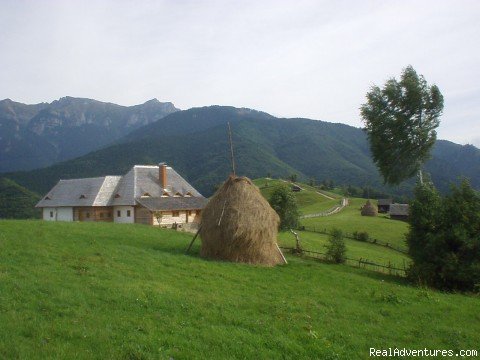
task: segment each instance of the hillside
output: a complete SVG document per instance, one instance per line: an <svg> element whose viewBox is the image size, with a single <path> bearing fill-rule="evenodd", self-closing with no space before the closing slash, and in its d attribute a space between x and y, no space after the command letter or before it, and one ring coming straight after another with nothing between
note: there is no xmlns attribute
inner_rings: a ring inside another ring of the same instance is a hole
<svg viewBox="0 0 480 360"><path fill-rule="evenodd" d="M297 202L297 204L302 215L322 212L326 211L339 204L341 200L341 197L333 193L323 191L321 194L318 190L305 184L299 183L303 190L299 192L293 192ZM274 189L279 186L292 186L288 182L278 179L264 178L254 179L253 181L256 186L258 186L263 196L268 200L271 196ZM327 195L328 196L322 195L322 193Z"/></svg>
<svg viewBox="0 0 480 360"><path fill-rule="evenodd" d="M397 195L409 195L414 183L414 179L394 188L385 187L371 159L367 141L362 130L351 126L304 119L280 119L258 111L228 107L213 106L176 112L158 121L140 128L119 140L113 145L78 158L33 171L12 173L3 175L30 190L42 194L46 192L60 179L123 174L134 164L155 164L162 160L169 163L201 192L207 196L211 195L215 186L223 181L230 172L228 146L226 132L226 122L231 121L236 158L237 173L254 178L264 177L269 174L273 177L286 177L295 172L303 181L312 178L319 180L332 179L338 184L350 184L362 187L367 185ZM470 176L473 187L480 188L480 150L472 146L463 146L444 141L438 141L433 151L433 158L426 166L439 190L448 191L448 184L463 175Z"/></svg>
<svg viewBox="0 0 480 360"><path fill-rule="evenodd" d="M65 160L80 156L103 147L124 136L135 129L153 122L177 110L171 103L162 103L155 99L148 101L143 104L129 107L82 98L64 97L49 104L45 103L30 105L23 104L7 99L0 101L0 172L20 170L25 170L47 166L56 162Z"/></svg>
<svg viewBox="0 0 480 360"><path fill-rule="evenodd" d="M342 265L332 265L287 255L289 265L267 268L204 260L198 257L198 242L192 255L185 256L184 251L192 235L138 225L128 225L100 223L51 223L36 221L0 221L0 358L89 358L144 359L246 358L351 359L368 358L369 347L381 349L391 347L442 349L478 349L480 328L479 297L444 293L408 286L401 279Z"/></svg>
<svg viewBox="0 0 480 360"><path fill-rule="evenodd" d="M26 218L36 218L40 217L40 210L34 207L41 197L39 195L30 191L10 180L5 178L0 178L0 219L11 218L21 219Z"/></svg>

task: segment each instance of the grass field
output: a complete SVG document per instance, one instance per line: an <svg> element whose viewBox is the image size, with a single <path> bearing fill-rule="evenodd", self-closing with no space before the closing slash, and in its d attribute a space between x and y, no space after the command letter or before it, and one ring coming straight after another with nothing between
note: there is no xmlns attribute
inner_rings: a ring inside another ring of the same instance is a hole
<svg viewBox="0 0 480 360"><path fill-rule="evenodd" d="M302 214L311 214L325 211L340 203L341 198L337 196L339 195L323 192L336 200L332 200L318 193L316 189L305 184L300 184L304 190L294 193L299 209ZM259 178L253 181L260 189L263 196L268 200L276 187L281 185L286 186L290 186L286 182L276 179Z"/></svg>
<svg viewBox="0 0 480 360"><path fill-rule="evenodd" d="M102 223L50 223L39 221L0 221L0 359L196 359L313 359L367 359L370 347L382 348L395 347L443 349L479 349L480 329L479 297L456 294L448 294L410 286L400 279L341 265L333 265L288 256L289 265L267 268L203 260L197 256L199 244L195 245L193 254L188 256L183 253L192 235L145 226Z"/></svg>
<svg viewBox="0 0 480 360"><path fill-rule="evenodd" d="M389 263L395 265L394 267L402 268L410 263L410 259L407 255L385 247L355 240L345 239L344 238L347 250L346 257L354 259L361 259L368 260L381 265L385 265ZM328 235L309 232L297 231L303 248L312 251L322 252L325 253L328 242ZM295 247L295 237L289 232L281 232L279 235L279 242L280 246L289 247Z"/></svg>
<svg viewBox="0 0 480 360"><path fill-rule="evenodd" d="M406 250L405 235L408 230L408 223L396 220L391 220L387 214L380 214L376 217L361 216L360 211L360 207L365 204L366 199L360 199L354 198L349 200L350 204L340 212L331 216L302 219L301 223L308 228L324 229L329 230L335 227L343 231L351 234L355 231L365 231L369 233L370 237L377 239L385 243L389 243L399 248Z"/></svg>

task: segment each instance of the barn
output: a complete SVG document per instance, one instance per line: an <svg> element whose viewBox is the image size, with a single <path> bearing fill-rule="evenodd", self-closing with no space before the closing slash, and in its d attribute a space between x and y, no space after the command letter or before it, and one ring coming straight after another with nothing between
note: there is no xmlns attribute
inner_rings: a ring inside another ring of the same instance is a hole
<svg viewBox="0 0 480 360"><path fill-rule="evenodd" d="M90 221L128 223L139 223L151 225L166 226L178 225L192 227L199 223L201 211L208 201L171 167L162 163L156 166L144 165L134 165L127 174L120 176L105 176L101 177L61 180L42 198L36 206L42 209L43 219L47 221Z"/></svg>
<svg viewBox="0 0 480 360"><path fill-rule="evenodd" d="M390 209L390 205L393 204L393 199L378 199L377 202L378 208L378 212L381 213L388 213Z"/></svg>
<svg viewBox="0 0 480 360"><path fill-rule="evenodd" d="M400 220L408 220L409 214L409 205L407 204L395 204L390 204L390 208L389 212L390 216L391 219Z"/></svg>

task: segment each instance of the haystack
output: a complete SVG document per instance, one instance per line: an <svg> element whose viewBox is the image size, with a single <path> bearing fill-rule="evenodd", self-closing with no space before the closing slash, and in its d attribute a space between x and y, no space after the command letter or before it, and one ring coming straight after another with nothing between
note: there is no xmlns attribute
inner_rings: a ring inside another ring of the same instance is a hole
<svg viewBox="0 0 480 360"><path fill-rule="evenodd" d="M200 235L202 244L200 253L202 257L270 266L285 262L283 256L277 245L277 231L280 220L277 214L263 197L257 187L247 177L240 177L230 176L211 198L202 212Z"/></svg>
<svg viewBox="0 0 480 360"><path fill-rule="evenodd" d="M370 202L370 200L367 200L366 204L362 207L361 211L361 215L364 216L377 216L378 212L377 207Z"/></svg>

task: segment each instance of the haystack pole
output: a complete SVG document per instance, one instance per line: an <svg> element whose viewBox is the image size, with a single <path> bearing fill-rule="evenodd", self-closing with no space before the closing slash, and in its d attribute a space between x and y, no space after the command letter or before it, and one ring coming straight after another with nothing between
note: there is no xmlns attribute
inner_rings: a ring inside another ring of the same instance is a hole
<svg viewBox="0 0 480 360"><path fill-rule="evenodd" d="M278 214L274 211L251 180L245 177L238 177L236 173L234 151L231 127L228 121L228 132L231 167L231 174L228 178L210 199L207 205L202 211L202 219L198 233L202 241L200 256L207 258L268 266L273 266L287 262L277 243L278 226L280 221ZM196 234L186 252L190 249L197 236Z"/></svg>

